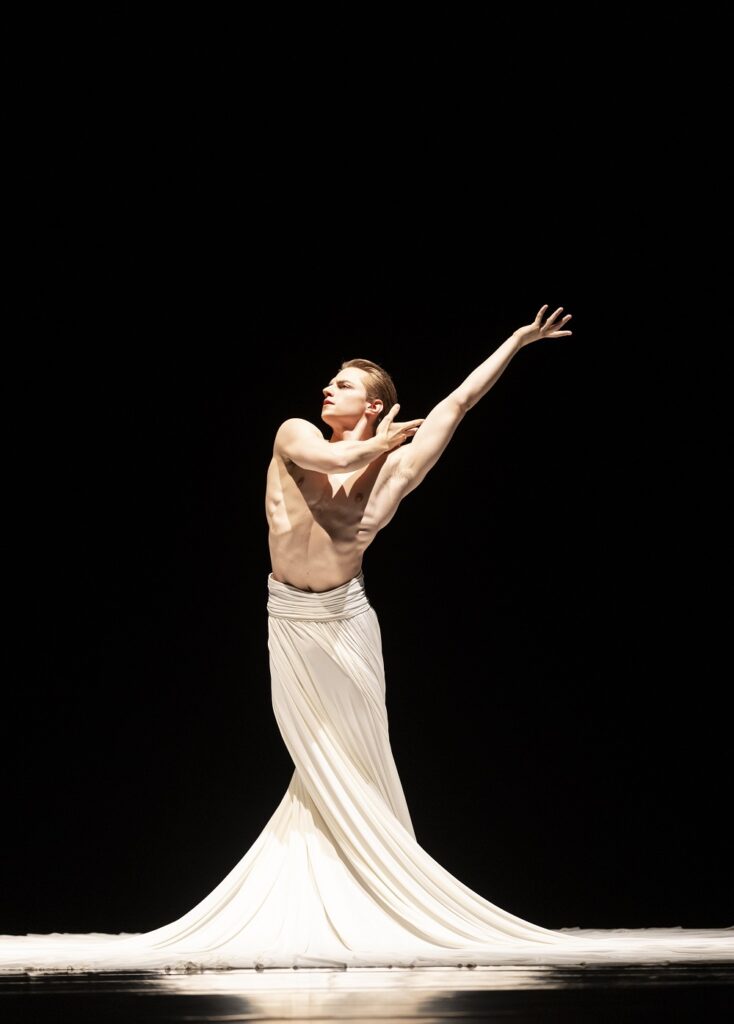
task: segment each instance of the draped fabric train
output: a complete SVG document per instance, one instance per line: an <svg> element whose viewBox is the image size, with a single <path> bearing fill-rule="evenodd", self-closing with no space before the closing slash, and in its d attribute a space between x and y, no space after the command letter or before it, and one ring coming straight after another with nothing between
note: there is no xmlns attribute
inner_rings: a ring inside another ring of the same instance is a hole
<svg viewBox="0 0 734 1024"><path fill-rule="evenodd" d="M526 964L630 963L696 960L734 962L734 929L546 929L500 909L456 879L421 847L417 841L390 745L380 627L361 574L327 593L305 592L268 576L268 625L273 711L296 770L281 801L251 848L212 892L178 920L146 933L122 934L0 936L0 970L138 970L264 967L393 967Z"/></svg>

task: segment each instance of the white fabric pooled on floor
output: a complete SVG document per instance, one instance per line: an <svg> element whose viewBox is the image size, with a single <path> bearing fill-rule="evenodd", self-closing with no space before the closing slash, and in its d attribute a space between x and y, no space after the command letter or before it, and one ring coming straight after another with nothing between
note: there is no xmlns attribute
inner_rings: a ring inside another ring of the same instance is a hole
<svg viewBox="0 0 734 1024"><path fill-rule="evenodd" d="M135 934L68 934L0 936L0 971L213 969L265 967L387 967L536 964L553 965L734 960L734 929L545 929L497 907L455 878L422 848L416 838L390 746L380 628L361 575L327 593L304 592L268 577L268 616L273 710L296 769L282 800L250 849L211 893L179 919L150 932Z"/></svg>

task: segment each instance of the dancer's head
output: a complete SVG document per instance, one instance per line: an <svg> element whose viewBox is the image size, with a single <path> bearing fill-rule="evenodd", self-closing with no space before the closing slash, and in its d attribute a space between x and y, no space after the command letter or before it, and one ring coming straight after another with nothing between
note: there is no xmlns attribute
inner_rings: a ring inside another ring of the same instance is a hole
<svg viewBox="0 0 734 1024"><path fill-rule="evenodd" d="M322 408L322 419L335 429L339 427L343 430L353 430L362 418L366 419L369 436L373 435L383 417L397 401L396 388L390 375L378 364L366 359L352 359L342 363L340 370L323 390L325 402Z"/></svg>

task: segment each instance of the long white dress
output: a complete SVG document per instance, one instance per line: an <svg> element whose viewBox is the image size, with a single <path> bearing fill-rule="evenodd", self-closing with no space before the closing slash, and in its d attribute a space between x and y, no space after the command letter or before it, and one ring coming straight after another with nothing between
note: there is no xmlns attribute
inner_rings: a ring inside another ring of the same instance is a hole
<svg viewBox="0 0 734 1024"><path fill-rule="evenodd" d="M380 628L361 574L343 585L323 593L306 592L268 577L268 624L273 712L296 769L284 796L256 841L211 893L179 919L147 933L0 936L0 972L36 971L171 970L288 967L401 967L479 965L653 963L680 961L734 961L734 926L724 929L545 929L500 909L456 879L417 843L390 745Z"/></svg>

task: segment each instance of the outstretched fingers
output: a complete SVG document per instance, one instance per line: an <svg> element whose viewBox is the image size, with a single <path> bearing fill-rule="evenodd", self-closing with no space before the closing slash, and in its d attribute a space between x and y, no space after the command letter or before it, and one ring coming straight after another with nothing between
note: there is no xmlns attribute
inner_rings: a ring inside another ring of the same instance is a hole
<svg viewBox="0 0 734 1024"><path fill-rule="evenodd" d="M554 321L557 316L563 311L563 307L558 307L550 317L549 316L546 322L546 326L550 326Z"/></svg>
<svg viewBox="0 0 734 1024"><path fill-rule="evenodd" d="M542 332L551 336L570 335L572 331L563 331L559 330L571 319L572 314L567 314L560 319L556 324L555 320L562 311L564 307L559 307L555 311L546 321L542 328Z"/></svg>
<svg viewBox="0 0 734 1024"><path fill-rule="evenodd" d="M565 331L560 329L571 319L571 314L566 314L558 324L556 328L550 332L550 336L555 337L571 335L573 331L569 330Z"/></svg>

